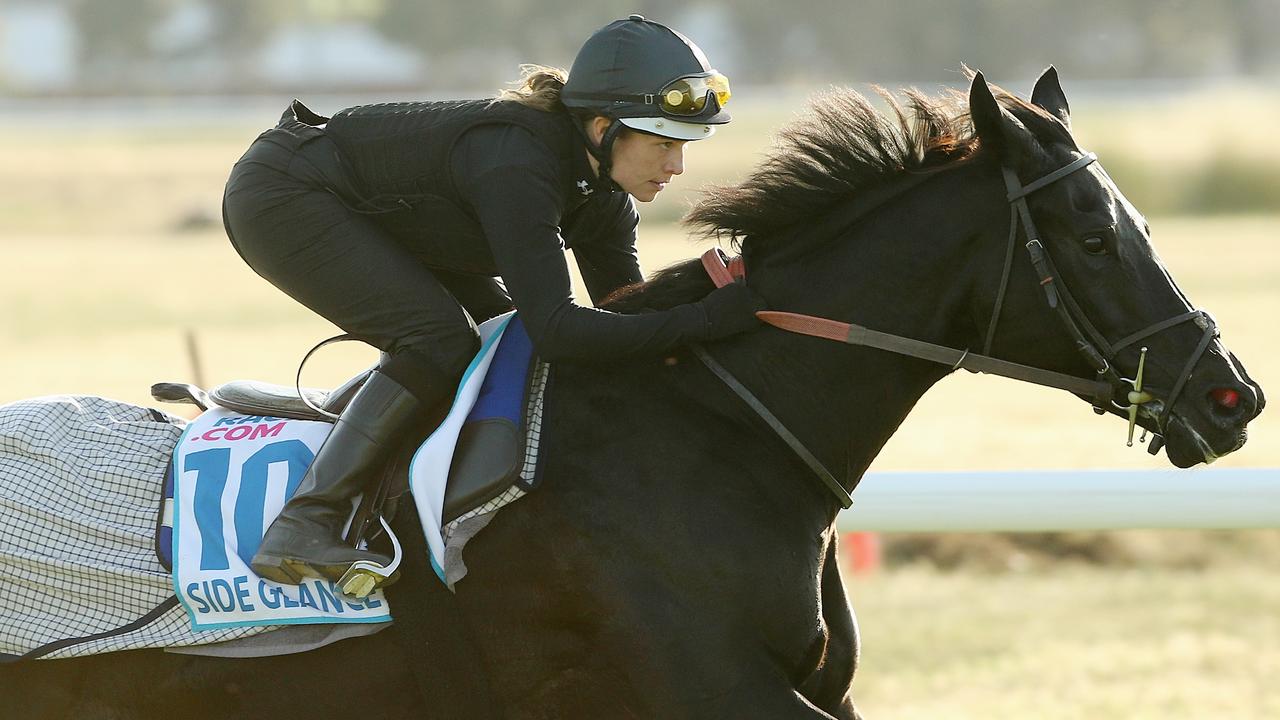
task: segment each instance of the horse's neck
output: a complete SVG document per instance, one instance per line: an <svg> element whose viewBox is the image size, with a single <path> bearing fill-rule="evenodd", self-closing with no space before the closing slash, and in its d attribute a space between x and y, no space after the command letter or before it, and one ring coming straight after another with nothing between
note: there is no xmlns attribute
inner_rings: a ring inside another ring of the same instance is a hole
<svg viewBox="0 0 1280 720"><path fill-rule="evenodd" d="M989 241L1006 217L991 170L977 165L940 175L914 195L886 205L859 225L856 238L837 240L806 261L773 270L759 280L776 309L819 314L885 332L960 348L972 346L977 318L973 317L973 294L985 292L986 277L979 269L991 264L999 248ZM895 354L769 331L750 349L727 360L750 386L762 388L762 399L847 487L859 478L923 394L950 370L943 366Z"/></svg>

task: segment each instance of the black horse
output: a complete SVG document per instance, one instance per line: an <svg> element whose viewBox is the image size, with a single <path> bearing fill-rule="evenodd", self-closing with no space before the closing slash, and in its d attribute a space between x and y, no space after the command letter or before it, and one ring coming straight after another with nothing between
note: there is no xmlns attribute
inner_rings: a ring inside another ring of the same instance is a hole
<svg viewBox="0 0 1280 720"><path fill-rule="evenodd" d="M840 504L787 443L688 350L666 358L602 365L558 364L545 415L545 465L541 488L505 510L467 547L469 575L449 597L420 562L390 591L398 623L385 632L294 657L228 660L144 651L0 666L1 716L30 718L223 717L857 718L849 688L858 662L858 631L837 570L835 520ZM908 106L882 115L852 91L817 98L811 116L785 129L775 153L743 184L710 191L690 219L713 233L732 235L745 257L747 278L773 308L840 320L952 348L963 349L1074 376L1112 381L1121 406L1147 347L1139 424L1164 436L1169 461L1184 468L1232 452L1245 442L1245 426L1263 408L1263 394L1171 280L1151 249L1148 226L1096 163L1090 164L1071 136L1068 105L1051 68L1026 102L989 86L978 73L968 94L933 98L908 92ZM851 489L917 400L953 366L764 327L705 349L763 403L846 489ZM696 260L669 269L614 301L614 310L634 312L695 300L713 287ZM1030 186L1027 202L1048 257L1027 263L1010 249L1029 240L1009 197ZM1046 286L1074 320L1046 303ZM1120 406L1090 399L1120 415Z"/></svg>

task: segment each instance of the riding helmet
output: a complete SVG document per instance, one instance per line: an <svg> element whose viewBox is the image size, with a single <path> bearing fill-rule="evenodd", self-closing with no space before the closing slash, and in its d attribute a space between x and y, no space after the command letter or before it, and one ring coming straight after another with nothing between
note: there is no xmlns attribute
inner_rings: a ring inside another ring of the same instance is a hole
<svg viewBox="0 0 1280 720"><path fill-rule="evenodd" d="M593 154L607 166L613 142L622 126L643 132L679 140L697 140L712 136L716 125L728 124L732 116L722 108L730 96L727 79L711 67L701 49L686 37L666 26L636 14L602 27L588 39L575 58L561 96L562 103L570 109L585 110L613 120L599 146L587 145Z"/></svg>

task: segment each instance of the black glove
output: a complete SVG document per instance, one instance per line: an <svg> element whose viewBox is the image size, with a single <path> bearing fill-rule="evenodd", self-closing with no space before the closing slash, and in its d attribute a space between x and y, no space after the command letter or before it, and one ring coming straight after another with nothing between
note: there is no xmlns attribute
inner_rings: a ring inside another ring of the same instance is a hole
<svg viewBox="0 0 1280 720"><path fill-rule="evenodd" d="M697 304L702 308L706 318L706 326L703 339L714 340L726 337L758 327L761 321L756 318L755 313L766 308L765 302L760 295L743 283L735 282L713 291Z"/></svg>

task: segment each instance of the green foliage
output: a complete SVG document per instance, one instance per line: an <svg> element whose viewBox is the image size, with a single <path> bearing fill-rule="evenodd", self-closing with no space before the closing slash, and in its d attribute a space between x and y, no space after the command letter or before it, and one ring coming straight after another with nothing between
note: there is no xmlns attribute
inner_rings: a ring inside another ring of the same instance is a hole
<svg viewBox="0 0 1280 720"><path fill-rule="evenodd" d="M1198 162L1178 164L1172 167L1162 166L1158 159L1119 147L1099 146L1096 151L1110 174L1131 202L1146 215L1191 214L1264 213L1280 211L1280 167L1272 155L1246 156L1236 149L1216 148Z"/></svg>
<svg viewBox="0 0 1280 720"><path fill-rule="evenodd" d="M145 58L149 52L148 38L152 25L163 17L170 3L165 0L113 0L106 2L99 0L76 0L70 6L72 18L80 34L83 62L87 65L104 58L123 59L136 59Z"/></svg>
<svg viewBox="0 0 1280 720"><path fill-rule="evenodd" d="M962 62L986 70L992 78L1029 75L1054 62L1075 77L1103 79L1219 76L1225 73L1264 74L1280 67L1280 51L1265 30L1280 24L1280 6L1270 0L1170 3L1163 0L1077 0L1069 4L1052 0L903 0L892 3L855 3L838 0L794 0L790 2L679 2L675 0L601 0L587 5L576 0L473 0L469 2L426 2L410 0L68 0L81 36L86 65L105 57L146 57L149 32L175 8L203 1L220 24L214 42L232 54L260 47L272 28L285 23L343 21L369 22L387 38L417 50L431 65L476 70L479 87L499 82L494 65L509 56L516 62L567 65L590 31L635 11L689 33L707 51L713 62L745 84L925 81L953 81ZM424 86L434 90L459 88L457 70L424 78Z"/></svg>
<svg viewBox="0 0 1280 720"><path fill-rule="evenodd" d="M1273 4L1236 0L1226 10L1217 3L1180 3L1173 7L1163 0L1079 0L1070 4L1045 0L905 0L893 3L854 3L837 0L797 0L793 2L707 3L696 6L664 0L621 2L610 0L587 5L569 0L488 0L451 4L427 4L411 0L389 0L378 27L390 37L422 49L431 59L479 48L499 48L535 62L565 64L590 31L615 18L637 11L689 33L725 71L752 83L923 80L954 80L961 62L1002 75L1028 75L1055 61L1070 69L1073 76L1098 78L1196 76L1234 62L1242 70L1259 70L1277 59L1273 48L1257 42L1255 26L1277 21Z"/></svg>
<svg viewBox="0 0 1280 720"><path fill-rule="evenodd" d="M998 572L1051 568L1063 562L1094 566L1188 569L1203 569L1208 567L1249 565L1274 556L1280 548L1280 530L1228 531L1194 530L1130 530L1124 531L1027 532L1023 533L891 533L883 535L884 561L891 567L922 564L943 570Z"/></svg>
<svg viewBox="0 0 1280 720"><path fill-rule="evenodd" d="M268 5L252 0L222 0L212 6L216 25L215 41L234 52L238 52L257 47L283 19L281 2Z"/></svg>
<svg viewBox="0 0 1280 720"><path fill-rule="evenodd" d="M1181 208L1190 213L1260 212L1280 210L1280 168L1273 161L1267 162L1261 159L1223 152L1216 155L1190 178L1187 196Z"/></svg>

